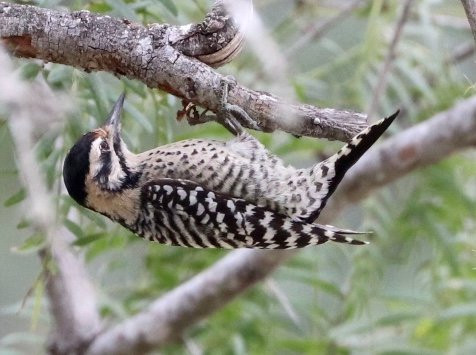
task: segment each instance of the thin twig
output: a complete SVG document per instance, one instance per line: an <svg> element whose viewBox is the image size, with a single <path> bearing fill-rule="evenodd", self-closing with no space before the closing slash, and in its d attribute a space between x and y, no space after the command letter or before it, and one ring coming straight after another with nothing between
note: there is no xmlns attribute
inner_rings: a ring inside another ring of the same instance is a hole
<svg viewBox="0 0 476 355"><path fill-rule="evenodd" d="M362 6L364 0L354 0L346 5L339 13L332 17L322 22L316 24L310 27L290 46L284 50L286 58L289 58L295 55L298 51L309 43L309 42L314 41L326 34L326 33L336 25L340 23L343 19L347 17L351 14L358 8Z"/></svg>
<svg viewBox="0 0 476 355"><path fill-rule="evenodd" d="M474 0L461 0L462 3L466 13L470 27L472 31L475 42L476 44L476 1Z"/></svg>
<svg viewBox="0 0 476 355"><path fill-rule="evenodd" d="M391 69L392 65L396 52L397 45L400 39L403 28L409 16L410 10L413 0L406 0L403 6L403 9L394 31L393 37L389 48L382 68L380 72L376 86L373 91L373 95L367 112L370 122L378 107L381 95L385 92L387 84L387 79Z"/></svg>
<svg viewBox="0 0 476 355"><path fill-rule="evenodd" d="M302 328L302 324L301 320L294 309L288 297L284 291L280 289L279 285L272 279L268 279L265 284L269 290L276 298L283 308L286 313L292 321L297 327Z"/></svg>
<svg viewBox="0 0 476 355"><path fill-rule="evenodd" d="M474 42L472 41L468 41L468 42L461 44L454 49L450 57L446 60L446 64L456 64L461 62L465 60L471 56L476 52L476 47Z"/></svg>
<svg viewBox="0 0 476 355"><path fill-rule="evenodd" d="M466 31L471 28L468 28L468 23L466 19L461 17L445 15L435 14L436 15L431 15L431 19L434 24L441 27L447 27L451 29L459 30L459 31L463 30Z"/></svg>

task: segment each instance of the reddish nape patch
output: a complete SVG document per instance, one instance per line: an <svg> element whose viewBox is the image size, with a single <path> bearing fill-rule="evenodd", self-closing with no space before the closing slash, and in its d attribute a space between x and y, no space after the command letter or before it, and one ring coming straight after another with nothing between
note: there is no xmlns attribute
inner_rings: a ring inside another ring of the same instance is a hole
<svg viewBox="0 0 476 355"><path fill-rule="evenodd" d="M96 138L98 137L107 138L109 133L108 132L106 129L103 128L99 128L93 131L93 132Z"/></svg>
<svg viewBox="0 0 476 355"><path fill-rule="evenodd" d="M28 35L22 35L24 36L19 36L1 37L1 41L6 47L10 51L17 56L29 58L37 58L37 53L36 49L32 46L32 37Z"/></svg>

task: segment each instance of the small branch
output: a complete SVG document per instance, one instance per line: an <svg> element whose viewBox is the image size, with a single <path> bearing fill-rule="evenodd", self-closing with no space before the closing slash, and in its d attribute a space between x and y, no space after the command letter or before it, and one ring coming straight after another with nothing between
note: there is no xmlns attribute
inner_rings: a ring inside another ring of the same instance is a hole
<svg viewBox="0 0 476 355"><path fill-rule="evenodd" d="M101 329L101 322L97 306L96 294L87 274L84 262L75 255L70 249L62 236L67 235L68 230L57 231L49 249L40 253L40 257L46 262L53 260L54 264L53 269L48 271L47 288L51 312L55 321L54 331L50 336L48 349L51 354L61 354L82 353Z"/></svg>
<svg viewBox="0 0 476 355"><path fill-rule="evenodd" d="M474 0L461 0L462 3L466 13L470 27L472 31L475 42L476 42L476 1Z"/></svg>
<svg viewBox="0 0 476 355"><path fill-rule="evenodd" d="M148 309L129 319L98 336L90 347L88 354L122 354L140 352L157 348L180 337L184 330L222 307L247 289L266 277L291 256L295 255L293 251L271 251L239 250L229 254L220 261L159 299ZM476 96L459 103L449 110L438 114L424 122L398 134L366 153L345 178L319 220L320 223L329 223L347 204L357 202L382 185L387 184L410 172L441 160L455 152L476 145Z"/></svg>
<svg viewBox="0 0 476 355"><path fill-rule="evenodd" d="M308 43L321 37L325 34L332 28L355 11L358 8L363 5L363 0L355 0L345 5L336 15L322 22L317 23L309 28L290 46L285 50L285 54L288 58L294 55L302 48L308 44Z"/></svg>
<svg viewBox="0 0 476 355"><path fill-rule="evenodd" d="M102 70L140 80L152 88L159 88L193 103L215 112L219 109L219 84L223 77L207 65L182 53L172 45L178 46L177 38L183 38L184 28L166 25L153 25L146 27L124 20L103 16L98 16L85 11L69 13L22 5L0 2L0 37L10 50L17 56L30 57L73 66L87 70ZM290 104L279 98L264 92L254 91L237 84L229 94L229 102L245 109L263 131L281 130L300 136L309 136L346 141L367 126L365 115L341 110L319 108L308 105Z"/></svg>
<svg viewBox="0 0 476 355"><path fill-rule="evenodd" d="M82 262L68 248L64 239L65 232L57 227L54 205L51 200L35 157L34 143L41 126L51 128L52 119L62 116L64 111L59 99L46 89L46 85L27 86L16 75L8 57L0 46L0 101L6 105L10 116L9 123L17 154L17 162L29 200L28 212L33 222L34 228L44 234L47 240L47 247L40 252L40 257L46 267L47 278L46 284L50 307L56 325L51 340L50 352L56 354L67 354L79 352L86 347L99 330L100 321L94 290L86 274L86 270Z"/></svg>
<svg viewBox="0 0 476 355"><path fill-rule="evenodd" d="M460 31L466 31L469 29L467 19L459 17L460 16L452 16L448 15L434 14L436 15L431 15L431 19L434 24L440 27L446 27Z"/></svg>
<svg viewBox="0 0 476 355"><path fill-rule="evenodd" d="M471 56L476 52L476 47L473 41L468 41L468 42L461 44L454 49L450 57L446 60L446 64L456 64L461 62L465 60Z"/></svg>
<svg viewBox="0 0 476 355"><path fill-rule="evenodd" d="M367 111L369 117L371 120L373 116L378 107L381 95L385 92L387 85L387 80L389 72L390 72L395 55L398 42L399 42L404 25L407 20L409 16L410 10L413 0L406 0L406 2L404 3L402 12L395 29L392 40L385 59L384 64L379 75L377 83L375 88L373 92L373 96L370 103L369 108Z"/></svg>
<svg viewBox="0 0 476 355"><path fill-rule="evenodd" d="M279 286L275 281L270 278L265 283L266 287L271 292L281 305L281 306L288 316L297 327L304 329L303 325L301 320L294 309L286 293L281 290Z"/></svg>

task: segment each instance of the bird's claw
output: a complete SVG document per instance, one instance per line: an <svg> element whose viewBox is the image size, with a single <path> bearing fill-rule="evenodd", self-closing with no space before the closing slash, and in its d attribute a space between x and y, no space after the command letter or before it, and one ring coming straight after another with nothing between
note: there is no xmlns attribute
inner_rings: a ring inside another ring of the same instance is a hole
<svg viewBox="0 0 476 355"><path fill-rule="evenodd" d="M228 101L228 94L230 87L236 85L236 81L234 77L230 76L226 76L225 78L221 79L219 96L220 100L220 107L217 115L219 122L223 124L226 128L236 135L243 133L244 130L238 118L245 123L249 127L259 131L259 127L253 119L240 106L231 104Z"/></svg>

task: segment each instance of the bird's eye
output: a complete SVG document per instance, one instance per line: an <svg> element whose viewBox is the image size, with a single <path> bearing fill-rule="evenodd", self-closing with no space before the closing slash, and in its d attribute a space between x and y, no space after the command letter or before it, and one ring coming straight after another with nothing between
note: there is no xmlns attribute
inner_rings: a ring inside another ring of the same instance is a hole
<svg viewBox="0 0 476 355"><path fill-rule="evenodd" d="M109 144L105 141L103 141L101 142L99 147L100 147L101 152L108 152L109 150Z"/></svg>

